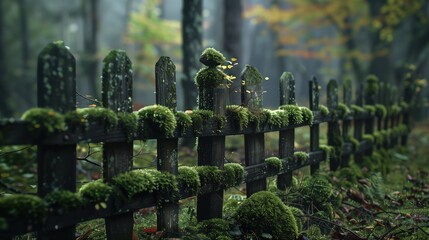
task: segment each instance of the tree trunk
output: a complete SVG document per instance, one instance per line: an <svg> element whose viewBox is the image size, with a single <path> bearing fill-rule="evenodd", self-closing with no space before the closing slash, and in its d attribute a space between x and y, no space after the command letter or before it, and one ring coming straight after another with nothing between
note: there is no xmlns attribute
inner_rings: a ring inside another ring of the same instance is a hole
<svg viewBox="0 0 429 240"><path fill-rule="evenodd" d="M4 45L4 16L3 1L0 0L0 91L2 94L2 101L0 101L0 113L1 117L9 117L12 115L12 111L10 106L9 103L9 91L7 85L6 73L6 69L7 69L5 65L6 64L5 57L5 51L6 47Z"/></svg>
<svg viewBox="0 0 429 240"><path fill-rule="evenodd" d="M89 93L97 98L99 94L98 87L99 78L98 77L98 61L97 57L98 47L97 39L98 27L99 18L98 13L99 0L84 0L83 4L84 18L84 56L82 60L84 72L88 81Z"/></svg>
<svg viewBox="0 0 429 240"><path fill-rule="evenodd" d="M194 81L195 76L200 67L199 61L199 57L202 52L202 0L183 0L182 33L183 42L182 46L183 52L183 71L184 77L182 80L182 84L184 91L184 107L186 110L196 108L198 95L197 88Z"/></svg>
<svg viewBox="0 0 429 240"><path fill-rule="evenodd" d="M238 61L241 61L242 43L241 44L242 28L242 14L243 10L242 1L240 0L230 1L232 0L224 0L223 4L224 8L224 25L223 46L225 53L228 57L238 58ZM240 95L239 91L241 86L239 79L240 71L240 67L234 67L228 74L236 76L236 80L232 84L228 90L229 94L229 98L230 104L239 104L240 99Z"/></svg>
<svg viewBox="0 0 429 240"><path fill-rule="evenodd" d="M31 81L31 74L29 74L30 69L29 68L29 57L30 53L29 47L28 24L27 13L26 8L27 10L27 4L26 0L19 0L18 2L19 12L19 16L20 20L19 25L21 37L21 73L20 77L21 79L21 83L27 87L22 89L21 90L21 96L25 101L27 107L31 106L34 101L31 94L26 94L29 89L33 89L34 85L34 81Z"/></svg>

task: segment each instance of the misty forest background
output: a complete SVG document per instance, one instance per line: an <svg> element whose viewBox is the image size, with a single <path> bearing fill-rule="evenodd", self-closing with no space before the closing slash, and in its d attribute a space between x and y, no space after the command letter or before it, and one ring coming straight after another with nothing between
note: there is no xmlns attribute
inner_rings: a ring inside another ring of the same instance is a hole
<svg viewBox="0 0 429 240"><path fill-rule="evenodd" d="M429 1L421 0L350 0L346 1L324 0L193 0L82 0L64 1L42 0L0 0L0 91L2 96L0 117L18 117L27 109L36 106L36 79L37 55L47 43L62 39L77 59L77 87L79 108L93 103L85 98L100 99L100 71L103 57L112 49L124 49L132 60L134 71L134 100L136 109L155 103L154 65L160 56L170 56L177 67L179 109L185 110L196 107L196 98L190 98L185 102L184 94L182 86L188 86L198 69L203 66L196 60L205 47L213 47L221 51L228 59L237 58L238 65L229 70L229 74L238 76L246 64L255 65L268 81L264 81L264 89L269 95L264 98L264 107L273 108L278 106L278 83L269 79L278 79L283 71L291 71L295 77L297 85L298 105L306 105L308 80L314 75L324 84L333 77L341 83L344 78L352 78L355 88L370 73L377 75L381 81L396 84L401 90L401 83L407 69L414 67L418 85L427 93L425 77L429 76ZM235 93L233 85L230 95L230 104L239 104L239 93Z"/></svg>

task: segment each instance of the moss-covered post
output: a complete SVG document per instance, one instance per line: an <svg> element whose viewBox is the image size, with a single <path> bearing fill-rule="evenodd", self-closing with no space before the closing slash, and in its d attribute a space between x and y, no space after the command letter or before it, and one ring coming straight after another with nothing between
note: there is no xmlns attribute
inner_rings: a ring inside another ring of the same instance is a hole
<svg viewBox="0 0 429 240"><path fill-rule="evenodd" d="M177 108L176 87L176 75L175 66L169 57L162 56L157 62L155 68L156 90L156 104L168 107L172 112L176 112ZM157 164L158 170L168 172L176 176L178 172L178 138L171 138L169 139L157 139ZM166 232L166 237L177 237L174 233L179 233L178 222L178 213L179 207L177 198L174 201L160 205L157 210L157 222L158 230Z"/></svg>
<svg viewBox="0 0 429 240"><path fill-rule="evenodd" d="M309 81L309 97L310 109L314 112L318 112L319 110L319 85L316 77L313 77L311 81ZM310 128L310 152L318 151L319 149L319 143L320 129L319 124L313 124ZM320 168L320 164L318 163L314 163L310 165L310 170L312 175L316 173L319 169Z"/></svg>
<svg viewBox="0 0 429 240"><path fill-rule="evenodd" d="M404 124L410 129L412 124L411 119L411 110L415 110L413 104L412 105L413 99L413 95L414 89L413 78L412 73L407 73L405 77L404 84L403 101L409 105L407 109L403 109L403 124ZM402 136L401 141L401 145L405 146L407 143L408 138L408 134L406 134Z"/></svg>
<svg viewBox="0 0 429 240"><path fill-rule="evenodd" d="M215 115L221 116L225 115L227 93L224 85L226 80L226 75L216 67L225 62L224 56L219 52L212 48L207 48L200 57L200 62L207 66L199 71L195 79L199 89L199 109L213 111ZM204 165L215 166L223 170L225 154L225 136L215 136L211 137L198 137L198 165ZM223 190L210 193L199 195L197 201L197 217L198 221L214 218L222 218L223 198Z"/></svg>
<svg viewBox="0 0 429 240"><path fill-rule="evenodd" d="M247 65L243 71L241 75L242 85L241 89L241 93L242 105L246 107L251 111L257 114L262 108L262 77L258 70L254 67ZM244 134L245 142L245 162L246 166L256 165L264 162L265 154L264 133L257 133L255 134ZM261 191L266 190L266 178L246 183L247 195L249 197L254 193Z"/></svg>
<svg viewBox="0 0 429 240"><path fill-rule="evenodd" d="M133 80L132 63L124 51L118 50L111 50L103 61L102 84L102 101L103 107L108 108L114 111L126 114L132 112L132 84ZM105 182L111 182L114 176L127 171L131 170L132 166L133 146L133 141L126 142L104 143L103 148L103 177ZM131 239L133 231L133 212L126 213L105 218L107 239Z"/></svg>
<svg viewBox="0 0 429 240"><path fill-rule="evenodd" d="M343 83L343 100L345 105L349 108L351 107L352 91L352 83L350 78L346 78ZM350 134L351 120L345 119L344 119L342 123L343 142L344 141L349 141L350 139ZM348 155L343 155L341 158L341 164L340 162L341 167L345 167L349 165L348 164L350 158L350 154L346 154Z"/></svg>
<svg viewBox="0 0 429 240"><path fill-rule="evenodd" d="M363 127L364 121L355 115L357 115L361 114L358 112L354 112L355 117L353 121L354 128L354 132L353 134L355 139L360 142L362 138ZM362 83L360 83L357 89L356 96L356 105L360 107L364 106L363 105L364 88ZM356 163L362 163L363 159L363 154L359 153L361 152L356 152L354 155L354 159Z"/></svg>
<svg viewBox="0 0 429 240"><path fill-rule="evenodd" d="M398 111L398 100L399 98L398 93L398 89L396 86L392 86L391 89L391 93L390 104L391 106L395 106L395 108L392 107L391 112L393 113L389 116L391 116L391 128L393 128L397 127L400 123L400 114ZM394 135L395 136L391 137L390 147L393 147L397 145L398 143L398 136Z"/></svg>
<svg viewBox="0 0 429 240"><path fill-rule="evenodd" d="M334 148L330 158L330 169L333 171L337 170L339 166L342 153L343 140L341 135L339 123L337 118L338 116L334 114L333 116L334 118L332 121L328 122L328 144ZM328 103L327 104L330 112L336 112L338 105L338 91L337 82L333 79L329 81L327 88L327 99Z"/></svg>
<svg viewBox="0 0 429 240"><path fill-rule="evenodd" d="M280 105L296 105L295 94L295 81L292 73L288 72L284 72L280 78ZM293 162L294 148L295 129L293 127L292 129L284 130L279 132L279 158L284 159L291 159ZM290 187L292 184L292 172L283 174L277 176L277 185L280 190L286 190L286 187Z"/></svg>
<svg viewBox="0 0 429 240"><path fill-rule="evenodd" d="M365 85L365 105L374 105L376 104L377 96L379 88L379 82L378 78L374 75L369 75L366 80ZM365 120L365 133L368 134L372 134L374 131L374 118L375 117L371 116Z"/></svg>
<svg viewBox="0 0 429 240"><path fill-rule="evenodd" d="M37 77L37 89L38 107L46 108L50 108L61 113L65 113L76 109L76 82L75 78L76 72L76 61L63 42L57 41L47 45L38 56ZM43 197L48 193L54 190L59 189L67 190L72 192L76 191L76 144L56 146L38 144L37 150L38 176L38 196ZM75 239L75 225L55 231L39 233L39 239Z"/></svg>

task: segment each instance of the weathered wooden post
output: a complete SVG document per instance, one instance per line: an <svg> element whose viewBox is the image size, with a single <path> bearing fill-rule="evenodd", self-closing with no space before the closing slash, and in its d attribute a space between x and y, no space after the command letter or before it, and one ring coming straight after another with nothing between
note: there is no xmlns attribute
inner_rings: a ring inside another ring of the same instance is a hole
<svg viewBox="0 0 429 240"><path fill-rule="evenodd" d="M169 57L161 57L156 64L155 68L156 88L156 104L168 107L171 111L176 112L177 110L176 85L176 73L175 71L176 67ZM178 138L171 138L169 139L157 139L157 164L158 170L168 172L176 176L178 172ZM179 207L177 198L173 202L161 205L157 210L157 223L158 229L163 231L168 235L164 237L178 237L174 235L179 232L178 221L178 213Z"/></svg>
<svg viewBox="0 0 429 240"><path fill-rule="evenodd" d="M359 117L355 115L360 114L359 112L354 112L355 118L353 121L354 129L354 138L360 142L362 138L363 126L363 120ZM363 104L364 89L362 83L360 83L356 93L356 105L362 108ZM354 159L356 163L362 163L363 159L363 154L357 151L354 155Z"/></svg>
<svg viewBox="0 0 429 240"><path fill-rule="evenodd" d="M257 113L262 110L262 93L263 95L261 83L262 77L256 68L251 66L246 66L241 75L242 84L241 93L242 106L247 106L250 111ZM257 133L253 134L244 134L245 142L245 162L246 166L256 165L264 162L265 158L265 152L264 133ZM254 193L261 191L266 190L266 178L253 181L246 184L247 192L247 196L250 197Z"/></svg>
<svg viewBox="0 0 429 240"><path fill-rule="evenodd" d="M310 82L309 80L309 97L310 109L314 112L318 112L319 110L319 85L317 80L314 76ZM320 129L319 124L313 124L310 128L310 152L318 151L319 149L319 145ZM314 163L310 165L310 170L312 175L316 173L319 169L320 168L320 164L318 163Z"/></svg>
<svg viewBox="0 0 429 240"><path fill-rule="evenodd" d="M335 171L339 166L342 153L342 149L343 143L341 135L340 128L338 121L338 116L334 115L334 120L328 122L328 144L334 148L334 154L330 158L330 170ZM331 112L336 112L338 105L338 91L337 82L333 79L329 81L327 88L327 95L328 107Z"/></svg>
<svg viewBox="0 0 429 240"><path fill-rule="evenodd" d="M379 84L378 78L374 75L369 75L366 80L365 85L365 104L368 105L375 105L376 103L378 90L379 90ZM365 120L365 133L368 134L372 134L374 131L374 116L371 116Z"/></svg>
<svg viewBox="0 0 429 240"><path fill-rule="evenodd" d="M226 80L224 73L215 67L225 62L224 56L219 52L212 48L208 48L202 53L200 60L207 67L201 70L197 74L196 79L199 90L199 109L213 111L215 115L224 116L225 114L227 93L224 85ZM225 136L214 136L210 137L198 137L198 165L206 165L215 166L222 170L224 166L225 150ZM197 201L197 217L198 221L214 218L222 218L223 198L223 190L210 193L199 195Z"/></svg>
<svg viewBox="0 0 429 240"><path fill-rule="evenodd" d="M132 85L133 81L132 64L124 51L118 50L113 50L103 59L102 86L102 101L103 107L111 109L115 112L132 113ZM126 142L104 143L103 148L103 177L105 182L111 182L114 176L127 171L131 170L132 166L133 148L133 144L131 140ZM113 239L127 240L132 238L133 230L133 212L126 212L126 213L105 218L107 239Z"/></svg>
<svg viewBox="0 0 429 240"><path fill-rule="evenodd" d="M352 86L351 79L347 77L344 81L343 86L343 94L344 104L349 108L351 107L352 91ZM352 122L348 119L344 119L342 122L343 141L349 141L350 139L350 135L349 130ZM350 158L350 154L346 154L341 157L341 162L339 166L344 167L348 166L348 163Z"/></svg>
<svg viewBox="0 0 429 240"><path fill-rule="evenodd" d="M292 73L288 72L284 72L281 76L280 81L280 105L296 105L295 94L295 81ZM294 151L294 146L295 130L293 127L292 129L284 130L279 132L279 157L282 159L286 159L290 158L293 159ZM286 173L277 176L277 185L280 190L284 190L292 184L292 173Z"/></svg>
<svg viewBox="0 0 429 240"><path fill-rule="evenodd" d="M76 109L76 82L75 78L76 72L76 60L61 40L47 45L38 56L37 77L37 87L38 107L45 108L50 108L63 114ZM38 176L38 196L43 197L51 191L60 189L76 192L76 145L72 144L59 146L51 145L38 144L37 150ZM75 239L75 225L58 230L46 232L39 232L39 239Z"/></svg>
<svg viewBox="0 0 429 240"><path fill-rule="evenodd" d="M405 124L410 130L412 124L411 119L411 110L414 110L412 103L413 101L413 94L414 90L413 75L410 73L408 73L405 78L404 82L404 86L403 101L408 104L408 108L404 110L403 117L403 124ZM402 136L401 141L401 145L405 146L407 143L408 138L408 134Z"/></svg>

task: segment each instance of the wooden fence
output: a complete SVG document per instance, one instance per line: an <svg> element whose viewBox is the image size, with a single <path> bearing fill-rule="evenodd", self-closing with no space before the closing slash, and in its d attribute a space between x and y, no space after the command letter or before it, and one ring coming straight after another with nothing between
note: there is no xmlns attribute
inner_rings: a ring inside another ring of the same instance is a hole
<svg viewBox="0 0 429 240"><path fill-rule="evenodd" d="M55 42L48 45L39 55L37 76L38 82L38 107L52 109L27 121L6 119L0 123L0 146L29 144L37 146L38 182L37 191L40 198L60 189L76 193L76 143L103 143L103 180L108 186L114 183L115 177L132 170L133 140L157 139L158 171L178 175L178 139L185 137L198 137L198 165L216 166L220 170L224 169L225 147L225 135L244 135L245 163L243 176L248 196L267 188L266 177L277 176L279 189L284 189L291 184L293 171L310 165L312 175L318 170L320 162L329 160L331 171L347 165L350 156L354 155L355 161L359 162L374 149L406 143L410 119L408 114L412 106L407 106L399 101L411 102L411 92L407 89L403 97L381 85L372 77L359 87L356 105L352 106L350 82L344 81L344 103L339 103L338 86L336 80L331 80L327 86L327 104L330 114L319 103L319 83L315 77L309 83L309 112L304 108L296 107L295 94L295 82L292 73L285 73L281 76L279 85L281 110L262 109L262 77L254 67L246 66L241 76L242 86L242 106L226 106L227 90L222 84L215 88L200 85L200 109L211 110L200 116L200 127L196 126L197 118L191 118L192 122L186 120L195 113L179 113L176 108L176 78L175 67L169 57L161 57L155 66L156 84L156 103L169 109L166 114L174 114L177 123L169 131L163 122L156 125L155 119L165 113L151 115L145 121L140 113L137 119L132 117L132 90L133 76L130 60L123 51L111 51L103 61L102 84L102 107L112 110L119 119L119 123L84 116L88 123L83 127L54 128L46 123L54 123L58 117L76 111L75 59L62 42ZM158 206L158 229L173 237L179 232L178 219L178 201L197 194L183 184L179 184L179 194L165 202L157 189L136 194L125 200L118 200L113 192L105 203L95 208L92 202L66 210L54 205L40 216L32 212L30 205L19 211L9 211L0 205L0 219L4 224L0 231L0 239L8 239L22 233L37 231L39 239L75 239L75 224L92 219L105 218L107 239L131 239L133 228L133 212L145 207ZM222 217L223 191L232 184L215 184L200 176L201 184L198 192L197 213L198 220ZM277 169L270 168L265 161L264 136L268 132L279 132L279 157L282 167ZM295 129L299 127L309 127L310 137L308 157L301 162L294 158L294 147ZM328 124L327 138L330 151L320 147L320 131L319 126L322 122ZM26 204L16 196L16 202ZM138 132L133 128L138 124ZM294 115L293 111L298 111L298 115Z"/></svg>

